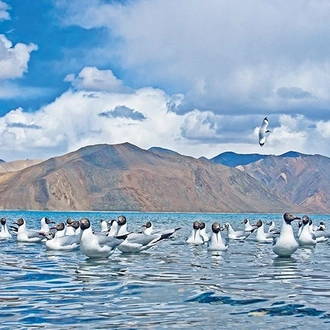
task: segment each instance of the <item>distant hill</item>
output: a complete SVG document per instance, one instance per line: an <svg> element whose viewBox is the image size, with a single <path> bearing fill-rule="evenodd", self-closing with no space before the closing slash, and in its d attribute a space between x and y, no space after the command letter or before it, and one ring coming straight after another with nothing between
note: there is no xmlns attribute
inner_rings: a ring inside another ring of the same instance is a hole
<svg viewBox="0 0 330 330"><path fill-rule="evenodd" d="M239 165L245 165L259 160L264 158L268 156L269 155L253 154L239 154L232 152L224 152L210 159L210 161L214 162L215 163L220 164L231 167L235 167Z"/></svg>
<svg viewBox="0 0 330 330"><path fill-rule="evenodd" d="M19 171L25 168L39 163L43 161L43 160L38 159L34 160L27 159L25 160L20 160L9 162L1 162L0 160L0 173L4 173L14 171Z"/></svg>
<svg viewBox="0 0 330 330"><path fill-rule="evenodd" d="M153 151L145 150L128 143L114 145L100 145L88 146L62 156L52 158L19 171L0 174L0 209L68 210L111 210L173 212L266 212L303 211L303 207L294 204L272 191L259 181L243 171L211 162L164 151L158 148L152 148Z"/></svg>
<svg viewBox="0 0 330 330"><path fill-rule="evenodd" d="M210 159L210 161L227 166L234 167L236 167L240 165L246 165L255 162L259 160L264 159L270 155L256 154L257 153L251 154L239 154L232 152L224 152ZM293 151L290 151L276 157L290 157L292 158L308 156L308 155Z"/></svg>
<svg viewBox="0 0 330 330"><path fill-rule="evenodd" d="M307 155L291 152L278 156L269 156L256 162L251 163L247 165L236 167L258 180L265 186L294 203L303 207L315 213L330 213L330 158L319 155Z"/></svg>

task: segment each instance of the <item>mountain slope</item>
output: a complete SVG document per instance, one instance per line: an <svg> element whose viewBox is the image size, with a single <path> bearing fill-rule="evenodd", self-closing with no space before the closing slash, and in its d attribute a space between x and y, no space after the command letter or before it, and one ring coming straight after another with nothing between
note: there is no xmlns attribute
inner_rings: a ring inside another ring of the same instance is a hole
<svg viewBox="0 0 330 330"><path fill-rule="evenodd" d="M0 174L0 207L4 209L39 209L62 210L113 210L205 212L282 212L288 210L296 211L301 209L271 191L249 175L237 169L173 153L169 153L158 150L150 151L144 150L128 143L116 145L98 145L85 147L63 156L50 159L17 172Z"/></svg>
<svg viewBox="0 0 330 330"><path fill-rule="evenodd" d="M236 167L252 176L258 180L264 185L292 202L305 208L315 213L329 213L330 209L330 201L328 197L330 193L330 158L318 155L306 155L300 154L295 157L282 155L280 156L269 156L256 162L243 166Z"/></svg>

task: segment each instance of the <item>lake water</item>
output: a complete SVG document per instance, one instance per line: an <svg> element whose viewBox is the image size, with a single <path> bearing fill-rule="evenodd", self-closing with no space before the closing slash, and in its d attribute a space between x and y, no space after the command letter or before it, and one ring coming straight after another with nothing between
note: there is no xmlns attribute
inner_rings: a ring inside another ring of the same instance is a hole
<svg viewBox="0 0 330 330"><path fill-rule="evenodd" d="M260 219L265 221L274 220L279 228L282 221L282 214L216 214L97 212L85 213L2 211L0 217L6 217L8 226L20 217L26 219L28 228L40 228L40 218L47 216L55 222L65 221L69 216L76 220L86 217L90 219L95 230L99 230L99 219L111 220L121 214L127 215L128 230L141 230L141 225L150 219L156 228L182 227L173 238L162 242L146 252L133 255L125 255L118 251L107 260L92 260L87 258L78 250L69 252L47 251L43 243L22 244L17 242L15 236L7 241L0 241L0 329L36 329L40 328L57 329L174 329L295 329L330 328L330 254L329 243L320 243L313 249L300 249L289 259L276 258L271 249L271 244L259 244L252 237L243 242L231 241L227 251L213 256L205 246L191 246L184 242L190 233L193 221L205 221L209 233L212 222L217 221L223 224L228 221L236 228L244 229L241 222L246 216L252 223ZM329 215L310 215L316 225L323 220L330 228Z"/></svg>

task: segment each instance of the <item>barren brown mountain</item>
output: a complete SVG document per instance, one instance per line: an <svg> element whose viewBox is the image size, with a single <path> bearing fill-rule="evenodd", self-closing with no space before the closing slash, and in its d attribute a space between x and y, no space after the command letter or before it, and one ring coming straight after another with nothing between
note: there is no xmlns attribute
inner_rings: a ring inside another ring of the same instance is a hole
<svg viewBox="0 0 330 330"><path fill-rule="evenodd" d="M310 212L317 213L330 213L330 158L319 155L305 155L301 154L297 157L268 156L265 158L247 165L237 167L260 181L264 185L296 204L302 206Z"/></svg>
<svg viewBox="0 0 330 330"><path fill-rule="evenodd" d="M60 157L56 157L23 169L19 171L0 174L0 208L5 209L72 210L113 210L207 212L282 212L287 210L302 211L302 208L295 205L268 189L257 180L242 171L205 160L201 160L159 150L146 151L128 143L116 145L97 145L85 147Z"/></svg>

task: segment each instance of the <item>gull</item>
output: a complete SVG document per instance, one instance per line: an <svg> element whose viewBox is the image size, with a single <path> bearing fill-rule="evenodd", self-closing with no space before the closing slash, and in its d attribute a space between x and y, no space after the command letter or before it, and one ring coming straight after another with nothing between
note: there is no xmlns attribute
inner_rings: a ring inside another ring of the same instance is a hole
<svg viewBox="0 0 330 330"><path fill-rule="evenodd" d="M275 254L280 257L290 257L297 249L299 245L296 240L294 236L293 229L291 223L295 220L300 220L301 218L296 216L290 212L286 212L283 216L282 226L281 228L280 235L276 238L274 240L272 249Z"/></svg>
<svg viewBox="0 0 330 330"><path fill-rule="evenodd" d="M87 257L92 258L107 258L113 254L118 246L122 243L126 236L120 238L105 236L96 235L92 232L92 228L89 219L83 217L80 221L80 227L82 232L80 242L80 249Z"/></svg>
<svg viewBox="0 0 330 330"><path fill-rule="evenodd" d="M298 237L298 242L300 246L307 246L305 245L311 246L315 246L317 242L317 240L315 234L311 231L310 224L310 219L308 216L304 215L302 218L302 229L300 234Z"/></svg>
<svg viewBox="0 0 330 330"><path fill-rule="evenodd" d="M190 244L198 245L203 244L204 244L204 239L200 232L200 223L197 221L196 220L193 224L193 228L191 233L186 242Z"/></svg>
<svg viewBox="0 0 330 330"><path fill-rule="evenodd" d="M117 227L118 225L116 236L121 236L129 234L129 232L127 230L127 220L125 216L121 215L118 218L117 223Z"/></svg>
<svg viewBox="0 0 330 330"><path fill-rule="evenodd" d="M55 235L56 238L60 237L65 236L66 228L64 223L63 222L59 222L61 223L55 224L57 225L50 228L52 230L56 230Z"/></svg>
<svg viewBox="0 0 330 330"><path fill-rule="evenodd" d="M255 225L257 228L256 240L259 242L263 243L268 242L273 242L275 232L267 232L267 234L264 230L264 225L262 221L260 220L259 219Z"/></svg>
<svg viewBox="0 0 330 330"><path fill-rule="evenodd" d="M243 225L244 223L244 231L249 232L253 231L255 229L250 223L248 219L244 219L242 222Z"/></svg>
<svg viewBox="0 0 330 330"><path fill-rule="evenodd" d="M66 250L64 251L74 250L78 248L80 243L80 235L57 235L52 232L47 232L49 233L42 233L43 236L47 239L45 243L47 249L52 250ZM65 224L61 223L59 225L60 231L64 231L64 225Z"/></svg>
<svg viewBox="0 0 330 330"><path fill-rule="evenodd" d="M75 235L79 235L77 236L81 235L81 233L80 222L75 220L71 225L74 229L74 230Z"/></svg>
<svg viewBox="0 0 330 330"><path fill-rule="evenodd" d="M242 231L235 231L231 225L231 224L227 222L227 223L224 225L228 232L228 238L230 239L239 240L243 240L247 238L247 237L251 235L251 234L255 229L255 228L251 231L250 232Z"/></svg>
<svg viewBox="0 0 330 330"><path fill-rule="evenodd" d="M1 224L0 239L4 239L11 238L12 236L10 232L9 232L6 224L6 220L5 218L1 218L0 221Z"/></svg>
<svg viewBox="0 0 330 330"><path fill-rule="evenodd" d="M73 219L69 218L67 218L66 225L65 235L75 235L75 230L73 226L72 227L72 223L75 221Z"/></svg>
<svg viewBox="0 0 330 330"><path fill-rule="evenodd" d="M266 139L266 133L268 133L271 131L267 129L268 125L268 121L267 117L265 117L262 123L262 124L259 129L259 144L260 146L264 146Z"/></svg>
<svg viewBox="0 0 330 330"><path fill-rule="evenodd" d="M19 218L14 224L18 225L17 234L17 241L20 242L40 242L43 238L44 237L40 235L40 231L38 230L31 230L27 229L25 220L23 218Z"/></svg>
<svg viewBox="0 0 330 330"><path fill-rule="evenodd" d="M228 245L224 243L221 234L221 228L219 223L218 222L214 222L212 225L212 233L210 239L208 243L208 250L213 251L224 251L228 249Z"/></svg>
<svg viewBox="0 0 330 330"><path fill-rule="evenodd" d="M146 250L152 247L157 243L164 239L168 238L174 233L170 232L162 233L157 233L153 234L153 233L146 234L143 232L138 233L128 232L127 229L127 222L125 216L119 216L117 221L118 227L117 236L121 237L125 234L126 238L117 248L123 253L138 253Z"/></svg>
<svg viewBox="0 0 330 330"><path fill-rule="evenodd" d="M48 218L47 217L43 217L40 222L41 222L41 225L40 232L44 232L45 233L50 231L49 224L53 224L55 223Z"/></svg>
<svg viewBox="0 0 330 330"><path fill-rule="evenodd" d="M321 231L325 231L326 230L326 226L325 226L324 222L321 221L319 225L319 226L316 231L319 231L317 230Z"/></svg>
<svg viewBox="0 0 330 330"><path fill-rule="evenodd" d="M206 226L204 222L200 222L199 224L200 228L200 234L203 238L204 242L208 242L209 240L209 238L206 232Z"/></svg>
<svg viewBox="0 0 330 330"><path fill-rule="evenodd" d="M116 235L118 230L118 224L116 220L114 219L112 219L109 224L110 224L110 230L108 234L108 236L112 237Z"/></svg>
<svg viewBox="0 0 330 330"><path fill-rule="evenodd" d="M278 231L276 229L276 225L274 221L271 221L265 224L269 226L268 230L268 234L269 233L276 231L274 232Z"/></svg>
<svg viewBox="0 0 330 330"><path fill-rule="evenodd" d="M143 225L141 226L145 228L143 231L143 233L147 235L156 234L168 235L168 239L169 238L177 231L181 229L181 227L173 228L162 230L157 230L155 231L152 223L151 222L150 220Z"/></svg>
<svg viewBox="0 0 330 330"><path fill-rule="evenodd" d="M101 232L105 232L108 233L108 231L109 231L107 222L105 220L101 219L100 222L100 228Z"/></svg>

